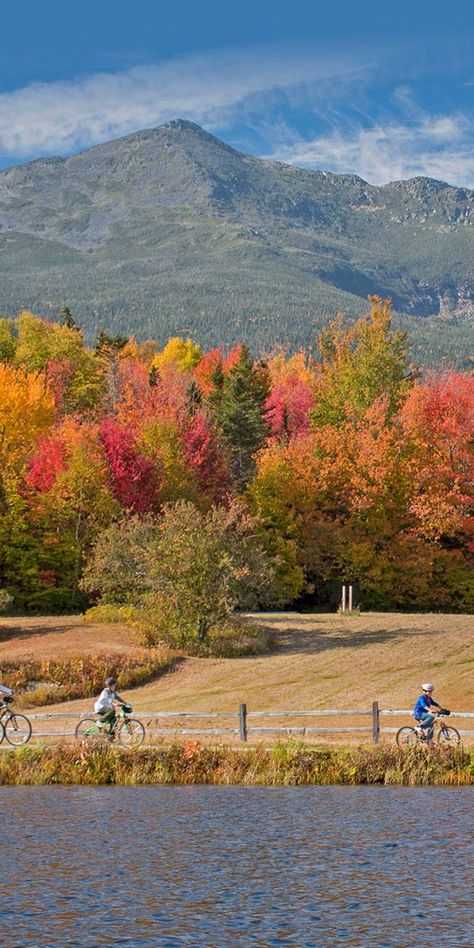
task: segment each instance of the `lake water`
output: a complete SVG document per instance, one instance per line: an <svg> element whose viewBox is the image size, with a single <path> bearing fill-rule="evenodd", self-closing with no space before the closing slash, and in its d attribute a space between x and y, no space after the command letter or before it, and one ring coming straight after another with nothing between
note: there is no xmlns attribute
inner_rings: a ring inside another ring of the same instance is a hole
<svg viewBox="0 0 474 948"><path fill-rule="evenodd" d="M16 948L127 946L339 946L454 948L474 945L472 893L473 840L472 793L469 789L354 787L269 788L157 787L43 787L39 788L0 788L2 886L0 900L0 945Z"/></svg>

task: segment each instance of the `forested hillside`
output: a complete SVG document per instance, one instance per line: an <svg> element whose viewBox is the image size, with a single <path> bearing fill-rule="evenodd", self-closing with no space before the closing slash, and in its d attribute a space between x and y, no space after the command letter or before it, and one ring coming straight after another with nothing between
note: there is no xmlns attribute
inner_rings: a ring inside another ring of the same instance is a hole
<svg viewBox="0 0 474 948"><path fill-rule="evenodd" d="M0 320L0 598L19 609L47 611L76 609L101 596L103 602L128 603L157 583L156 563L172 577L190 547L198 552L187 570L216 557L234 557L233 601L244 605L252 576L252 603L263 607L297 602L326 603L341 580L355 583L360 601L365 608L473 611L474 376L452 371L418 376L411 366L404 336L392 327L389 305L375 297L370 314L349 325L338 318L322 330L318 360L302 350L292 354L278 349L256 362L240 343L225 354L221 348L204 351L189 338L172 338L165 346L101 332L94 348L89 348L69 311L60 326L23 311L16 321ZM153 557L140 559L154 537Z"/></svg>
<svg viewBox="0 0 474 948"><path fill-rule="evenodd" d="M239 153L190 122L176 121L89 149L73 157L38 160L0 172L0 313L11 316L23 307L55 319L66 304L74 308L90 342L100 329L158 339L163 346L169 336L190 334L203 346L234 345L242 338L255 353L263 353L277 342L297 348L312 343L315 333L339 310L354 317L361 312L370 293L392 298L398 327L408 330L416 360L426 365L468 367L473 348L474 282L474 192L422 177L375 187L355 176L304 170Z"/></svg>

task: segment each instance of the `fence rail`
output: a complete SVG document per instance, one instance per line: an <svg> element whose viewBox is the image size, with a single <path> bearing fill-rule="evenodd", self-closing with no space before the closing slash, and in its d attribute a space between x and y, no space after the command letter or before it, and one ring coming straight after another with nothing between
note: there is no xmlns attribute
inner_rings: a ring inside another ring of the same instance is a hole
<svg viewBox="0 0 474 948"><path fill-rule="evenodd" d="M157 736L196 735L237 735L242 742L247 742L252 735L281 734L289 736L295 735L362 734L371 735L373 743L378 743L382 734L396 734L398 727L381 726L380 718L397 716L412 717L412 710L388 709L380 708L378 701L373 701L371 707L366 709L330 709L249 711L245 703L241 703L237 711L232 712L178 711L139 711L135 712ZM284 718L299 719L336 717L341 718L346 717L368 717L372 719L364 726L342 726L284 725L272 724L268 725L252 724L253 720ZM159 727L160 721L165 722L170 719L201 720L207 722L224 719L228 721L235 721L235 725L223 727L184 727L180 725L173 727ZM56 712L34 712L28 715L32 721L44 721L60 719L73 719L77 721L85 717L93 717L93 712L76 713L68 711ZM33 726L33 737L65 737L74 735L74 729L62 730L37 730ZM451 712L451 718L474 719L474 712L457 712ZM474 730L459 730L462 736L474 736Z"/></svg>

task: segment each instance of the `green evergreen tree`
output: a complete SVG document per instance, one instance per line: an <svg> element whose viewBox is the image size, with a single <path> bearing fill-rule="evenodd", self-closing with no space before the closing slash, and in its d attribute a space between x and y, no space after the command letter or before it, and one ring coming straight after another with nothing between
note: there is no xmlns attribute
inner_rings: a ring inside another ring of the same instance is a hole
<svg viewBox="0 0 474 948"><path fill-rule="evenodd" d="M200 389L196 382L193 379L188 386L187 395L187 405L188 413L192 416L195 414L202 402L202 394Z"/></svg>
<svg viewBox="0 0 474 948"><path fill-rule="evenodd" d="M269 381L267 369L263 363L255 365L246 346L242 346L239 358L228 374L216 379L219 383L210 399L211 405L216 422L221 431L224 443L229 451L231 460L231 472L237 486L243 489L255 471L254 456L263 443L269 431L265 418L265 403L269 393Z"/></svg>
<svg viewBox="0 0 474 948"><path fill-rule="evenodd" d="M75 320L69 307L65 305L61 312L63 325L70 329L80 330Z"/></svg>
<svg viewBox="0 0 474 948"><path fill-rule="evenodd" d="M153 364L149 371L148 380L149 388L153 388L157 386L160 379L160 376L157 368Z"/></svg>
<svg viewBox="0 0 474 948"><path fill-rule="evenodd" d="M107 389L109 408L112 412L115 412L118 398L118 360L120 351L126 346L129 340L127 336L117 335L114 336L106 334L104 330L100 330L96 342L96 356L103 368Z"/></svg>

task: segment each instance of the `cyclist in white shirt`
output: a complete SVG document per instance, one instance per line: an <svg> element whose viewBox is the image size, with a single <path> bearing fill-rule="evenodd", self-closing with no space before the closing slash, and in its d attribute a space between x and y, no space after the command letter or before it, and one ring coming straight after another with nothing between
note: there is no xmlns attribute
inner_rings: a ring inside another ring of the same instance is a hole
<svg viewBox="0 0 474 948"><path fill-rule="evenodd" d="M116 678L110 677L105 680L105 687L96 701L94 705L94 710L100 717L100 723L105 723L109 725L110 733L113 733L116 722L116 715L115 708L116 704L127 705L127 702L116 693Z"/></svg>
<svg viewBox="0 0 474 948"><path fill-rule="evenodd" d="M5 697L11 698L13 695L13 690L6 686L0 684L0 707L5 703Z"/></svg>

